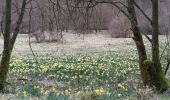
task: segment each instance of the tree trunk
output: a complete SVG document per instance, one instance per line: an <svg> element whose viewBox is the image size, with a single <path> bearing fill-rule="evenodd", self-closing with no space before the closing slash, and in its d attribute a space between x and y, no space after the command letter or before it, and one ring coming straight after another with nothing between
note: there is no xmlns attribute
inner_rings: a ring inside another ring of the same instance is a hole
<svg viewBox="0 0 170 100"><path fill-rule="evenodd" d="M130 18L131 18L130 20L132 28L133 34L134 35L133 39L135 42L137 48L139 59L139 65L142 79L143 83L145 86L148 85L149 85L149 79L147 70L147 66L144 65L144 61L148 60L147 59L146 51L145 48L142 36L138 27L138 23L135 10L134 5L134 0L127 0L128 6L129 19Z"/></svg>
<svg viewBox="0 0 170 100"><path fill-rule="evenodd" d="M11 55L13 48L14 45L18 34L19 32L19 31L22 21L24 15L25 9L27 3L26 1L28 0L23 0L22 5L21 11L18 19L17 22L14 33L12 36L10 35L11 23L11 0L6 0L6 10L5 23L5 27L4 42L4 48L2 56L2 58L0 66L0 92L4 92L5 85L7 77L8 69L9 71L9 66Z"/></svg>
<svg viewBox="0 0 170 100"><path fill-rule="evenodd" d="M5 27L4 42L4 47L3 51L2 58L0 65L0 92L4 92L4 89L6 80L9 67L10 58L11 54L10 45L10 36L11 20L11 0L6 0L5 16Z"/></svg>
<svg viewBox="0 0 170 100"><path fill-rule="evenodd" d="M143 82L146 87L146 85L151 86L155 86L158 91L162 92L166 90L169 86L164 74L160 63L159 54L159 42L158 37L159 33L158 26L158 0L152 0L152 27L153 31L152 38L152 61L148 61L147 58L147 57L144 44L143 41L142 36L139 30L138 25L136 14L134 6L134 0L127 0L128 2L128 11L131 24L134 35L134 40L137 47L139 58L139 65Z"/></svg>
<svg viewBox="0 0 170 100"><path fill-rule="evenodd" d="M159 37L158 39L159 33L158 14L158 0L152 0L152 24L153 22L152 27L152 33L153 31L152 36L152 55L153 69L151 70L154 70L153 76L152 83L157 89L158 90L161 92L165 91L169 86L164 74L160 63L159 54Z"/></svg>

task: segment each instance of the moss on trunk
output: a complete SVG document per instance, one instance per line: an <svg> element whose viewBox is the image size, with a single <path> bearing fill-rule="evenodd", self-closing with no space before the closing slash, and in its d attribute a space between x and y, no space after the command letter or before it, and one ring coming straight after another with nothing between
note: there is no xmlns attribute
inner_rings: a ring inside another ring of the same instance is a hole
<svg viewBox="0 0 170 100"><path fill-rule="evenodd" d="M165 79L165 75L162 69L161 64L158 64L160 65L156 67L160 68L156 70L156 69L152 61L146 60L144 62L144 66L146 66L147 70L145 70L146 75L142 77L147 77L145 78L149 80L148 81L146 80L151 87L156 87L157 90L162 93L163 92L169 88L168 82L166 78Z"/></svg>
<svg viewBox="0 0 170 100"><path fill-rule="evenodd" d="M155 72L154 79L154 83L153 83L156 87L158 91L162 93L162 92L166 91L169 87L169 85L164 73L162 69L161 64L160 64L156 67L158 68ZM155 68L155 66L152 67Z"/></svg>

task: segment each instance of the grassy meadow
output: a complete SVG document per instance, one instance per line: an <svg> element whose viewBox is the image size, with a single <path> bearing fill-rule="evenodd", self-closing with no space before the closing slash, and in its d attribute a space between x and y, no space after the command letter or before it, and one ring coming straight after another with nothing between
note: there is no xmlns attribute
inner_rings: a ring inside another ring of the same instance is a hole
<svg viewBox="0 0 170 100"><path fill-rule="evenodd" d="M31 48L29 44L29 39L27 35L19 35L16 42L12 56L10 64L10 68L8 76L7 87L7 94L0 94L0 100L54 100L138 100L138 98L158 100L169 100L166 98L170 97L168 94L162 95L157 95L150 89L142 89L141 85L141 80L139 71L138 66L138 60L137 51L134 42L131 38L110 38L107 32L97 34L79 35L68 33L64 33L64 37L63 42L55 43L47 43L49 42L37 43L35 42L34 38L31 38ZM165 37L160 35L160 51L161 53L165 46ZM145 44L147 48L147 53L150 54L150 43L145 39ZM166 63L166 56L164 55L161 60L164 67ZM2 51L3 45L3 40L1 37L0 42L0 51ZM31 50L31 49L33 50L33 54Z"/></svg>

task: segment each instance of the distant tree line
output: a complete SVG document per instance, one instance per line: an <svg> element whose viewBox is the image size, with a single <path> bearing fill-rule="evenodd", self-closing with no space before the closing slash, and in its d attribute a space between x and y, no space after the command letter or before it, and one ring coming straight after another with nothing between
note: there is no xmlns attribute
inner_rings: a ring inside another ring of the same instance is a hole
<svg viewBox="0 0 170 100"><path fill-rule="evenodd" d="M101 30L109 30L108 32L110 33L112 37L131 37L132 33L131 29L130 28L130 23L128 19L114 6L103 3L98 5L88 4L81 5L84 6L90 6L85 8L83 7L76 7L79 5L76 0L33 0L27 5L25 16L22 23L20 31L21 34L28 33L35 33L33 32L40 33L46 33L43 31L47 31L49 33L46 37L52 40L58 39L58 36L62 38L62 32L65 31L72 30L80 34L91 33L92 31L97 32ZM168 0L159 0L159 18L160 34L166 34L168 30L169 22L170 11L168 10L168 6L170 5ZM147 34L151 34L151 27L148 23L147 19L143 16L139 10L139 9L135 8L137 12L137 16L139 20L139 25L142 31L143 32ZM11 29L13 33L14 30L15 25L16 27L16 18L18 17L19 13L19 7L21 4L22 0L12 0L12 24ZM136 0L138 5L140 5L141 9L151 18L151 4L149 0ZM0 0L0 29L1 33L3 33L4 25L4 1L6 0ZM125 8L121 5L118 5L123 8ZM124 0L119 0L124 2L126 1Z"/></svg>

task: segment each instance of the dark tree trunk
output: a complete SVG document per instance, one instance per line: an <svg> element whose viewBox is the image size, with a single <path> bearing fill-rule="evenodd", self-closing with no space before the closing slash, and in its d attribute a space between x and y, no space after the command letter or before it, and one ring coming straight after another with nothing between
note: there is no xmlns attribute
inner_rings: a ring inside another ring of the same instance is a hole
<svg viewBox="0 0 170 100"><path fill-rule="evenodd" d="M152 83L157 89L158 90L161 92L165 91L169 86L162 69L159 57L160 57L159 54L159 37L158 39L159 33L158 14L158 0L152 0L152 24L153 22L152 27L152 33L153 31L152 36L152 55L153 69L152 69L154 73L153 74L152 81L153 81Z"/></svg>
<svg viewBox="0 0 170 100"><path fill-rule="evenodd" d="M134 0L127 0L128 2L128 11L131 24L134 36L134 38L133 38L137 47L137 49L139 57L139 65L143 82L146 87L146 85L151 86L155 86L158 91L162 92L166 90L169 86L164 74L160 63L159 54L159 41L158 37L159 33L158 26L158 0L152 0L152 27L153 31L152 38L152 61L149 61L148 62L144 44L142 36L139 30L138 25L136 14L134 6Z"/></svg>
<svg viewBox="0 0 170 100"><path fill-rule="evenodd" d="M141 75L144 85L148 85L149 83L148 75L147 71L147 67L142 63L147 60L147 57L145 48L142 36L138 27L138 23L135 10L134 5L134 0L127 0L128 4L128 8L129 18L131 18L130 20L132 28L133 34L134 35L133 39L135 42L137 48L139 59L139 64Z"/></svg>
<svg viewBox="0 0 170 100"><path fill-rule="evenodd" d="M4 41L4 47L3 51L2 58L0 65L0 92L4 92L4 88L6 80L9 67L10 57L11 53L10 48L10 36L11 20L11 0L6 0L5 16L5 26Z"/></svg>
<svg viewBox="0 0 170 100"><path fill-rule="evenodd" d="M5 16L5 27L4 42L4 48L2 56L2 59L0 65L0 92L4 92L5 84L6 86L5 82L6 84L7 75L9 68L9 66L11 55L15 41L19 32L19 31L22 21L24 15L25 9L27 3L26 1L28 0L23 0L22 5L21 11L18 19L14 33L12 36L10 35L11 23L11 0L6 0L6 7L5 11L6 9Z"/></svg>

